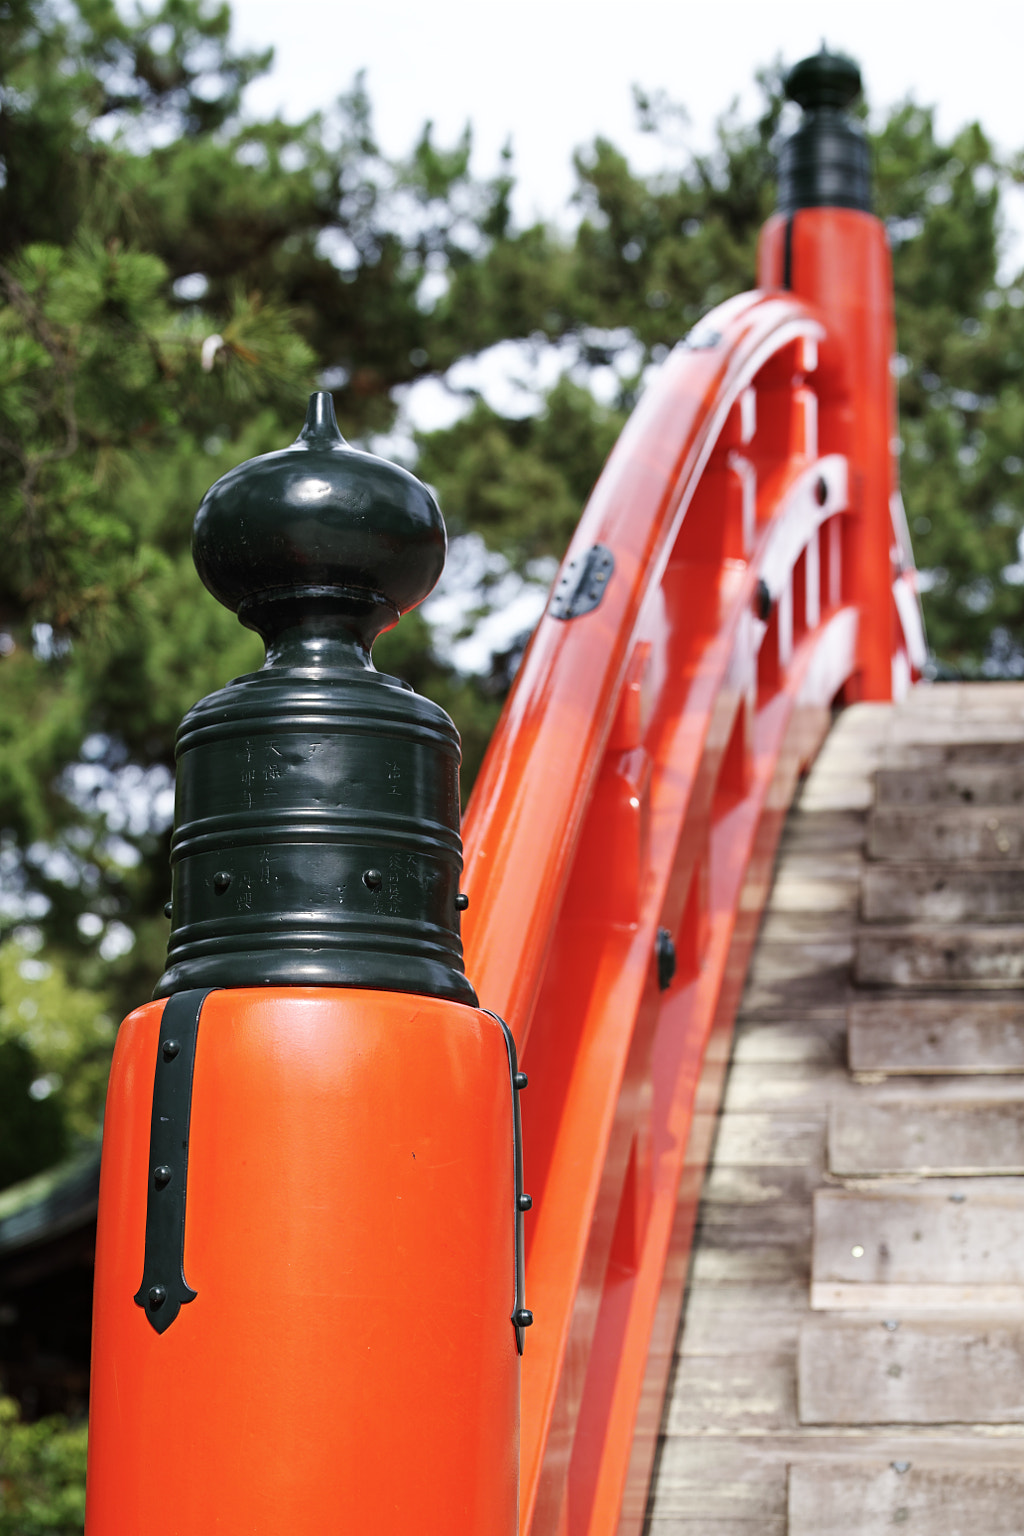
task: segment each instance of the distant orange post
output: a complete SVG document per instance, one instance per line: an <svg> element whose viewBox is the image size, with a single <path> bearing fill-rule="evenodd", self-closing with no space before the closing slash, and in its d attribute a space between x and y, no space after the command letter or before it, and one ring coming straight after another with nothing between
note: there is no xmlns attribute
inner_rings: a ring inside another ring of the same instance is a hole
<svg viewBox="0 0 1024 1536"><path fill-rule="evenodd" d="M784 146L780 160L779 209L762 230L758 259L758 287L787 290L816 306L826 324L827 340L822 348L819 435L820 451L845 453L854 467L847 559L850 592L860 611L858 669L848 692L868 701L892 698L899 626L893 598L893 582L901 562L899 512L893 520L898 489L896 393L891 368L895 347L892 265L885 225L870 210L870 170L865 135L840 110L860 93L860 74L850 61L823 54L797 65L789 77L788 92L806 108L804 122ZM837 393L833 382L841 367L845 386ZM896 675L897 691L910 677Z"/></svg>

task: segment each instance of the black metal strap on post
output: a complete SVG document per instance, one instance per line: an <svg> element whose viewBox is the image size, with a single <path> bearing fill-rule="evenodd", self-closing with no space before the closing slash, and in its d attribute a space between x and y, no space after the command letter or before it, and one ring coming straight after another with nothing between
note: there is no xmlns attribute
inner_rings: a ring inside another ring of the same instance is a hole
<svg viewBox="0 0 1024 1536"><path fill-rule="evenodd" d="M492 1010L483 1009L502 1029L508 1057L513 1107L514 1169L514 1296L511 1320L514 1328L518 1353L522 1356L524 1344L524 1329L534 1323L533 1313L525 1306L525 1244L524 1215L532 1206L532 1197L524 1192L524 1182L521 1113L519 1095L528 1084L527 1075L518 1069L516 1044L510 1029L503 1019Z"/></svg>
<svg viewBox="0 0 1024 1536"><path fill-rule="evenodd" d="M153 1092L144 1268L141 1285L134 1298L158 1333L163 1334L178 1316L181 1306L194 1300L197 1294L185 1278L183 1264L192 1088L200 1012L211 989L181 991L169 999L161 1016Z"/></svg>

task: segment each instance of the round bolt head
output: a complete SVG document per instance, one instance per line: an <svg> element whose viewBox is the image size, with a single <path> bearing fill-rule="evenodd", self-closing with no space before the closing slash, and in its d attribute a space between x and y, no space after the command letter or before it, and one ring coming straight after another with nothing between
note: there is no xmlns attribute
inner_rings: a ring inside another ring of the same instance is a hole
<svg viewBox="0 0 1024 1536"><path fill-rule="evenodd" d="M824 477L819 477L816 483L815 490L815 495L818 505L823 507L826 503L828 499L828 484Z"/></svg>
<svg viewBox="0 0 1024 1536"><path fill-rule="evenodd" d="M159 1189L163 1189L170 1183L172 1176L172 1169L167 1165L159 1165L153 1169L154 1184Z"/></svg>
<svg viewBox="0 0 1024 1536"><path fill-rule="evenodd" d="M514 1318L514 1322L517 1327L525 1328L531 1326L534 1321L533 1313L528 1309L524 1308L520 1308L515 1311Z"/></svg>
<svg viewBox="0 0 1024 1536"><path fill-rule="evenodd" d="M364 872L362 878L364 885L371 890L377 890L381 888L383 877L379 870L371 868Z"/></svg>
<svg viewBox="0 0 1024 1536"><path fill-rule="evenodd" d="M180 1053L180 1042L172 1038L167 1038L162 1044L162 1051L163 1059L168 1062L174 1059Z"/></svg>
<svg viewBox="0 0 1024 1536"><path fill-rule="evenodd" d="M526 1193L522 1193L517 1198L517 1205L519 1210L523 1212L531 1210L533 1203L532 1196Z"/></svg>
<svg viewBox="0 0 1024 1536"><path fill-rule="evenodd" d="M521 1071L516 1071L514 1078L514 1085L516 1089L520 1091L526 1088L529 1080L527 1074Z"/></svg>
<svg viewBox="0 0 1024 1536"><path fill-rule="evenodd" d="M463 893L456 895L455 903L456 909L460 911L464 911L468 909L469 903L469 896Z"/></svg>
<svg viewBox="0 0 1024 1536"><path fill-rule="evenodd" d="M150 1307L155 1310L162 1306L167 1296L166 1288L161 1285L153 1285L148 1292L148 1299Z"/></svg>
<svg viewBox="0 0 1024 1536"><path fill-rule="evenodd" d="M226 871L220 871L214 874L213 882L214 890L219 893L225 892L230 886L232 877L230 872Z"/></svg>
<svg viewBox="0 0 1024 1536"><path fill-rule="evenodd" d="M167 901L164 906L163 911L166 918L171 918L173 909L171 901Z"/></svg>

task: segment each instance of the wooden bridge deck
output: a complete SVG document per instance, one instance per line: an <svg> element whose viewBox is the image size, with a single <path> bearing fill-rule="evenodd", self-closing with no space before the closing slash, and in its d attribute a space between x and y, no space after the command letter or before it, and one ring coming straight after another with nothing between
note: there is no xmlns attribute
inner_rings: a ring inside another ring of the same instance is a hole
<svg viewBox="0 0 1024 1536"><path fill-rule="evenodd" d="M911 1536L1021 1536L1024 1531L1024 725L1024 684L921 687L899 706L857 705L840 716L788 820L770 901L741 1007L714 1154L705 1187L648 1517L648 1536L877 1536L897 1528Z"/></svg>

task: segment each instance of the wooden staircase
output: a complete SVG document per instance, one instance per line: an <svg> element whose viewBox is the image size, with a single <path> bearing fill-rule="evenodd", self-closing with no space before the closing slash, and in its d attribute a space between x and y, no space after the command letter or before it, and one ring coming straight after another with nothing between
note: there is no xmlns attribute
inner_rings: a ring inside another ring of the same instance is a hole
<svg viewBox="0 0 1024 1536"><path fill-rule="evenodd" d="M840 716L790 816L777 863L775 883L741 1007L713 1161L706 1183L648 1517L651 1536L881 1536L898 1529L910 1536L1024 1536L1024 1001L1024 684L920 687L901 706L857 705Z"/></svg>

